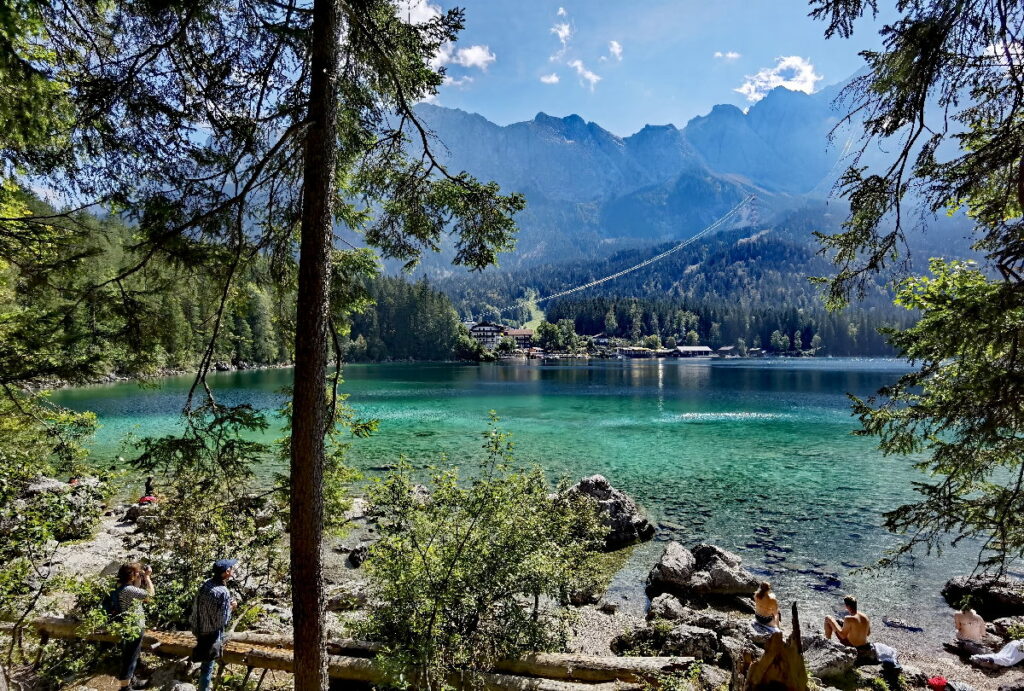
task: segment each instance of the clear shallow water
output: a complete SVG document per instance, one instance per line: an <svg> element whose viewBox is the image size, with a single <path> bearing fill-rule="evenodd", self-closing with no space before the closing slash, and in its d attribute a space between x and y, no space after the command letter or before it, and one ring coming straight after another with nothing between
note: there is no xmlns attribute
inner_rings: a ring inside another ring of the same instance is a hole
<svg viewBox="0 0 1024 691"><path fill-rule="evenodd" d="M846 392L867 396L907 369L899 361L819 359L815 360L652 361L597 361L543 365L534 363L481 365L431 364L349 365L345 370L345 390L361 415L380 419L380 434L353 443L351 461L371 475L403 454L416 465L438 460L443 452L454 465L471 466L478 457L489 410L496 410L516 441L518 461L539 463L554 476L601 473L635 497L659 525L658 541L678 539L688 544L709 540L741 554L748 566L772 580L783 601L798 599L814 625L819 615L836 610L843 592L856 593L882 633L881 614L926 625L925 639L937 641L949 632L949 613L938 592L949 576L970 571L972 555L964 551L917 560L915 568L871 575L856 570L872 563L896 540L881 527L881 513L913 497L909 482L920 477L908 459L883 459L870 439L856 438ZM116 456L123 436L173 432L189 378L166 379L158 390L126 384L106 385L56 392L55 401L74 408L96 411L102 425L93 447L100 457ZM210 379L220 401L274 409L281 402L280 389L290 383L290 369L218 374ZM614 583L612 594L634 608L643 607L642 581L663 546L657 543L640 547Z"/></svg>

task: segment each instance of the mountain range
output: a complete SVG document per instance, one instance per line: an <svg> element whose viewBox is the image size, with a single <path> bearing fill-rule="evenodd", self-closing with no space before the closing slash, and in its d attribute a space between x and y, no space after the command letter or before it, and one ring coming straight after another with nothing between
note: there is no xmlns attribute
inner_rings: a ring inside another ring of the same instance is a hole
<svg viewBox="0 0 1024 691"><path fill-rule="evenodd" d="M516 217L520 230L517 251L502 262L505 267L527 266L567 258L602 257L622 249L684 239L699 231L751 193L757 201L733 222L733 227L770 223L781 214L827 199L840 172L845 143L828 137L841 118L833 103L839 86L809 94L778 87L745 111L731 105L718 105L680 128L673 125L648 125L628 137L620 137L576 114L557 118L540 112L533 120L500 126L477 114L421 103L416 111L443 148L443 157L450 169L467 171L483 180L496 180L504 190L524 193L528 207Z"/></svg>

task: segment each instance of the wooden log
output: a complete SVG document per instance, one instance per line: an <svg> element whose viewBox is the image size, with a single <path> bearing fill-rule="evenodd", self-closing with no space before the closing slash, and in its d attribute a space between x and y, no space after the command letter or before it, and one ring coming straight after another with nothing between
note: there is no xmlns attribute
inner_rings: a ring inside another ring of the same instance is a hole
<svg viewBox="0 0 1024 691"><path fill-rule="evenodd" d="M542 656L543 661L535 669L565 675L555 679L506 673L483 673L476 675L476 686L486 691L619 691L638 687L634 684L608 679L600 683L585 683L601 679L585 679L588 673L579 669L591 669L590 677L602 674L600 665L589 656ZM234 664L290 672L294 671L292 651L281 642L268 639L236 640L228 639L221 659L224 664ZM366 657L328 655L328 674L333 678L379 685L392 685L400 681ZM64 618L47 617L35 620L32 625L39 633L58 638L116 642L120 637L103 631L89 632L80 630L80 622ZM154 647L157 654L172 657L184 657L190 654L196 642L191 633L147 631L143 639L143 646ZM643 670L662 668L650 658L623 658L628 671L636 679ZM457 676L448 680L454 687L470 686L469 678ZM570 672L565 659L558 663L559 657L570 658L583 666ZM686 664L693 661L686 658L662 658L667 664ZM606 665L605 678L613 674L614 665Z"/></svg>
<svg viewBox="0 0 1024 691"><path fill-rule="evenodd" d="M572 654L538 653L519 659L498 661L493 668L495 672L563 680L594 682L616 681L641 682L657 675L687 670L696 660L691 657L630 657L592 656ZM329 654L353 657L371 657L381 649L381 644L353 639L333 639L326 643ZM293 645L291 638L283 635L244 632L232 634L229 640L233 643L244 642L282 649L291 649Z"/></svg>
<svg viewBox="0 0 1024 691"><path fill-rule="evenodd" d="M601 682L620 681L632 683L643 683L663 674L684 671L694 664L695 659L691 657L630 657L592 656L567 654L538 653L514 660L503 660L496 663L495 670L514 674L555 679L589 682Z"/></svg>

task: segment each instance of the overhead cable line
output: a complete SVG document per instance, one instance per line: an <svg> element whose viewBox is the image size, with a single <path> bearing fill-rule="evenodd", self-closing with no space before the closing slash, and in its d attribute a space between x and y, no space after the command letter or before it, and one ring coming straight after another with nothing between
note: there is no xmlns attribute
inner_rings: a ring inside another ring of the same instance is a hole
<svg viewBox="0 0 1024 691"><path fill-rule="evenodd" d="M721 227L743 207L754 199L756 195L751 194L742 200L724 215L698 233L666 251L635 265L610 275L570 289L566 290L541 298L535 299L537 303L561 297L599 285L650 265L693 244Z"/></svg>

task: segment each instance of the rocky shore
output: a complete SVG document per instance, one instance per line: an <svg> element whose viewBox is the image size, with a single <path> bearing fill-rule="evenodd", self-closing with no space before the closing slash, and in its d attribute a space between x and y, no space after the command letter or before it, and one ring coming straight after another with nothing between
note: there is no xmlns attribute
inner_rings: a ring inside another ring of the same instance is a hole
<svg viewBox="0 0 1024 691"><path fill-rule="evenodd" d="M745 655L757 659L769 635L753 626L751 597L760 580L737 555L712 544L687 545L670 540L650 567L643 587L649 599L641 610L625 611L617 603L597 595L584 605L572 607L570 652L598 655L644 655L693 656L701 661L699 680L706 689L728 684L734 668ZM361 617L369 596L362 566L376 537L376 518L367 513L365 500L355 499L348 515L352 527L345 537L328 539L325 549L325 576L328 586L328 619L331 636L344 637L350 624ZM971 665L953 650L923 650L912 645L912 633L876 620L871 639L899 650L904 685L925 688L930 677L940 676L978 689L1016 691L1024 690L1024 668L985 671ZM51 563L55 571L87 577L110 576L128 556L133 535L147 529L147 509L136 505L109 506L90 539L58 548ZM884 672L876 659L857 656L856 650L823 638L822 623L812 612L799 612L805 663L821 689L876 687ZM953 606L967 596L988 622L994 648L1024 629L1024 582L981 577L951 579L942 593ZM612 551L655 538L656 530L631 498L599 475L585 478L567 491L595 500L609 531L605 547ZM284 635L290 631L291 615L287 601L267 600L254 630ZM98 502L98 495L67 489L66 483L41 479L35 490L62 492L69 498L83 496ZM68 599L57 596L47 602L41 613L60 616L70 606ZM790 631L789 608L783 602L783 630Z"/></svg>

